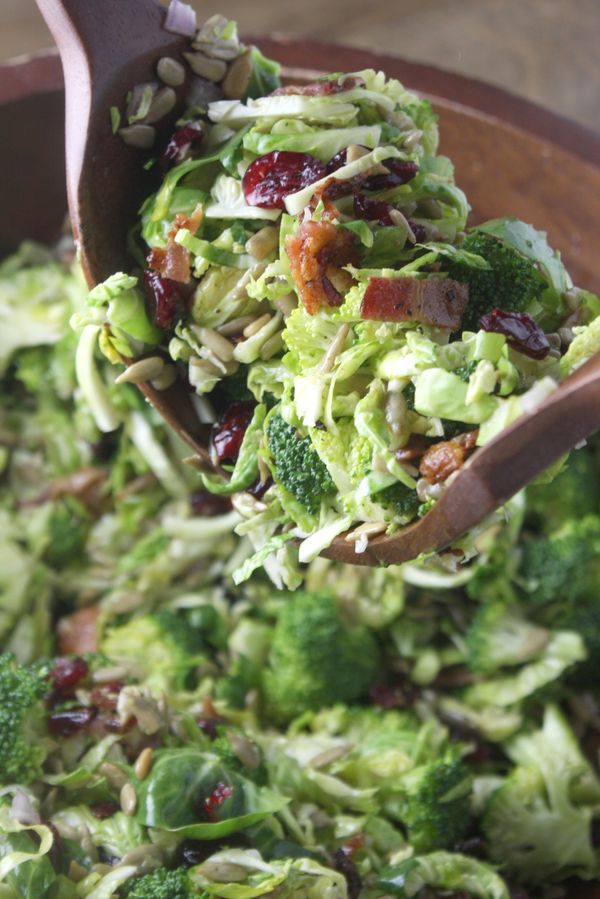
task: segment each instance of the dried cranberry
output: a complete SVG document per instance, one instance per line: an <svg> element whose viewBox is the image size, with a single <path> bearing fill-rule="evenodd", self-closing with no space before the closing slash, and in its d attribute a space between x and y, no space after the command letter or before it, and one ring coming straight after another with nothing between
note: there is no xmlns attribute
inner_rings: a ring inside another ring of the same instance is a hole
<svg viewBox="0 0 600 899"><path fill-rule="evenodd" d="M179 285L175 282L162 276L157 272L147 268L143 276L147 296L149 303L149 312L151 318L160 329L171 329L177 321L186 314L187 304Z"/></svg>
<svg viewBox="0 0 600 899"><path fill-rule="evenodd" d="M326 165L326 174L332 174L347 163L347 148L344 148L330 158Z"/></svg>
<svg viewBox="0 0 600 899"><path fill-rule="evenodd" d="M371 689L369 695L373 703L381 708L388 709L401 707L405 706L410 698L410 689L399 683L380 683L374 685Z"/></svg>
<svg viewBox="0 0 600 899"><path fill-rule="evenodd" d="M92 706L98 709L112 711L116 710L119 694L123 687L121 682L115 681L102 684L95 687L92 691L90 697L90 701Z"/></svg>
<svg viewBox="0 0 600 899"><path fill-rule="evenodd" d="M424 226L420 225L420 224L408 219L408 223L412 231L415 238L416 243L424 243L427 239L427 232Z"/></svg>
<svg viewBox="0 0 600 899"><path fill-rule="evenodd" d="M236 462L243 439L254 412L255 404L251 402L235 402L228 408L215 428L213 436L213 442L219 462Z"/></svg>
<svg viewBox="0 0 600 899"><path fill-rule="evenodd" d="M233 788L226 784L219 782L209 796L203 800L203 809L204 813L209 819L216 820L216 811L233 793Z"/></svg>
<svg viewBox="0 0 600 899"><path fill-rule="evenodd" d="M212 740L216 739L218 734L217 727L224 720L217 717L203 717L197 720L198 728Z"/></svg>
<svg viewBox="0 0 600 899"><path fill-rule="evenodd" d="M348 899L356 899L360 894L362 887L362 879L357 868L350 855L342 848L335 850L334 857L334 868L343 875L347 883L347 891Z"/></svg>
<svg viewBox="0 0 600 899"><path fill-rule="evenodd" d="M297 191L318 180L326 175L326 168L323 162L310 154L287 151L273 151L254 160L247 169L242 180L242 187L247 203L251 206L284 209L284 200L286 196Z"/></svg>
<svg viewBox="0 0 600 899"><path fill-rule="evenodd" d="M544 332L528 313L508 312L495 307L491 312L483 316L480 320L480 327L485 331L505 334L508 345L515 350L531 358L539 360L544 359L550 350L550 345Z"/></svg>
<svg viewBox="0 0 600 899"><path fill-rule="evenodd" d="M108 800L106 801L96 803L90 806L90 810L94 817L101 820L111 817L117 812L119 811L120 807L117 803Z"/></svg>
<svg viewBox="0 0 600 899"><path fill-rule="evenodd" d="M354 211L357 218L363 219L369 221L375 221L384 226L388 226L394 224L390 214L392 207L385 201L371 199L361 193L354 194Z"/></svg>
<svg viewBox="0 0 600 899"><path fill-rule="evenodd" d="M401 160L387 160L382 164L390 171L384 174L372 175L363 182L363 188L372 191L376 191L385 190L408 182L412 180L418 172L419 168L418 164L414 162Z"/></svg>
<svg viewBox="0 0 600 899"><path fill-rule="evenodd" d="M93 709L86 707L79 707L52 713L49 717L49 729L52 734L58 736L69 736L85 728L90 724L94 717L95 713Z"/></svg>
<svg viewBox="0 0 600 899"><path fill-rule="evenodd" d="M247 488L246 492L258 499L261 499L267 490L272 484L272 480L263 481L259 479L253 484Z"/></svg>
<svg viewBox="0 0 600 899"><path fill-rule="evenodd" d="M190 121L174 132L159 158L159 167L163 173L172 166L183 162L193 148L200 144L204 136L204 127L202 123L198 121Z"/></svg>
<svg viewBox="0 0 600 899"><path fill-rule="evenodd" d="M52 689L50 701L57 701L73 694L75 688L78 683L88 675L88 665L85 660L80 657L59 657L54 660L54 664L49 676L51 681Z"/></svg>
<svg viewBox="0 0 600 899"><path fill-rule="evenodd" d="M231 509L231 502L229 498L215 495L204 489L198 489L191 494L189 498L190 507L193 514L205 517L210 517L223 514Z"/></svg>

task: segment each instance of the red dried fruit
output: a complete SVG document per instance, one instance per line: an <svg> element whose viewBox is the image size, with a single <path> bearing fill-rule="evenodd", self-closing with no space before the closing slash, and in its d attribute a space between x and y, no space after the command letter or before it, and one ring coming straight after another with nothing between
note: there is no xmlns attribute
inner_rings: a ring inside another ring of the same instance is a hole
<svg viewBox="0 0 600 899"><path fill-rule="evenodd" d="M415 177L419 170L418 164L412 161L396 160L385 160L382 164L390 172L371 176L363 182L363 188L370 191L379 191L388 189L409 182Z"/></svg>
<svg viewBox="0 0 600 899"><path fill-rule="evenodd" d="M385 201L372 199L361 193L356 192L354 196L354 212L357 218L369 221L376 221L383 226L390 226L394 224L390 214L392 206Z"/></svg>
<svg viewBox="0 0 600 899"><path fill-rule="evenodd" d="M111 817L119 811L120 807L117 803L107 800L107 801L96 803L90 806L90 810L93 816L101 820Z"/></svg>
<svg viewBox="0 0 600 899"><path fill-rule="evenodd" d="M216 811L233 793L233 788L221 782L219 782L209 796L204 799L203 804L203 810L206 816L212 820L216 820Z"/></svg>
<svg viewBox="0 0 600 899"><path fill-rule="evenodd" d="M276 209L283 209L285 197L303 188L325 176L326 168L323 162L310 154L288 151L273 151L254 160L247 169L242 180L242 187L247 203L251 206Z"/></svg>
<svg viewBox="0 0 600 899"><path fill-rule="evenodd" d="M78 707L62 711L52 713L49 717L49 730L53 735L67 737L74 734L79 731L85 729L92 721L95 715L95 711L87 707Z"/></svg>
<svg viewBox="0 0 600 899"><path fill-rule="evenodd" d="M523 312L508 312L495 307L491 312L483 316L480 320L480 327L485 331L505 334L509 347L533 359L540 360L546 357L550 350L550 345L544 332L531 316Z"/></svg>
<svg viewBox="0 0 600 899"><path fill-rule="evenodd" d="M229 498L216 495L206 490L198 489L191 494L189 498L190 507L193 514L205 517L211 517L223 514L231 510L231 502Z"/></svg>
<svg viewBox="0 0 600 899"><path fill-rule="evenodd" d="M234 402L226 411L215 428L213 436L213 443L219 462L236 462L243 439L254 412L255 402Z"/></svg>
<svg viewBox="0 0 600 899"><path fill-rule="evenodd" d="M203 717L197 720L198 728L212 740L216 739L218 733L217 728L220 723L222 723L222 719L215 717Z"/></svg>
<svg viewBox="0 0 600 899"><path fill-rule="evenodd" d="M412 231L415 238L415 243L424 243L427 239L427 232L424 226L409 219L407 219L409 225Z"/></svg>
<svg viewBox="0 0 600 899"><path fill-rule="evenodd" d="M177 321L186 314L187 304L177 283L162 276L157 272L147 268L144 272L143 278L146 289L146 296L148 300L149 312L151 318L160 329L171 329Z"/></svg>
<svg viewBox="0 0 600 899"><path fill-rule="evenodd" d="M364 833L360 832L349 838L341 847L341 848L348 857L353 858L358 851L364 847L365 843L365 837Z"/></svg>
<svg viewBox="0 0 600 899"><path fill-rule="evenodd" d="M176 131L175 131L159 157L159 167L164 174L171 166L179 164L184 161L192 150L200 144L204 136L204 127L202 123L198 121L189 121Z"/></svg>
<svg viewBox="0 0 600 899"><path fill-rule="evenodd" d="M338 848L334 854L334 867L338 872L344 876L347 884L347 893L348 899L358 899L362 889L362 878L350 854L346 853L345 848Z"/></svg>
<svg viewBox="0 0 600 899"><path fill-rule="evenodd" d="M113 711L116 710L119 694L123 687L121 682L116 681L102 684L95 687L92 691L90 697L91 705L97 709Z"/></svg>
<svg viewBox="0 0 600 899"><path fill-rule="evenodd" d="M332 174L347 163L347 148L344 148L330 158L326 165L326 174Z"/></svg>
<svg viewBox="0 0 600 899"><path fill-rule="evenodd" d="M54 660L54 664L49 676L52 688L51 701L56 701L66 697L72 695L76 686L88 673L88 665L86 661L79 657L70 658L68 657L59 657Z"/></svg>

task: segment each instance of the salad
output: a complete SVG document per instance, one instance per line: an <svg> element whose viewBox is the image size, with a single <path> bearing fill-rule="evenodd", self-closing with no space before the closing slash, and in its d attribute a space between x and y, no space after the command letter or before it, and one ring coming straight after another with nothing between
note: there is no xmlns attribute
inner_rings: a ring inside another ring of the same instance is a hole
<svg viewBox="0 0 600 899"><path fill-rule="evenodd" d="M545 234L516 219L498 219L467 228L469 202L455 182L451 160L439 154L436 118L429 103L375 70L330 75L311 84L279 86L276 65L238 42L234 24L218 16L203 25L188 61L198 71L198 57L234 60L223 83L225 98L214 88L190 108L161 155L152 149L159 188L144 203L130 242L135 259L130 273L118 272L93 290L76 323L91 366L96 334L102 351L113 363L135 360L120 379L191 391L201 420L213 424L210 452L216 470L199 472L202 486L216 496L229 497L243 519L236 532L250 539L256 553L236 575L238 582L264 564L279 587L299 584L297 562L308 563L342 534L360 555L372 540L426 514L470 456L523 413L532 411L598 347L599 298L576 288ZM451 566L469 559L475 552L473 533L444 555ZM153 103L151 89L145 108L129 110L127 138ZM232 91L229 79L235 65L246 72Z"/></svg>
<svg viewBox="0 0 600 899"><path fill-rule="evenodd" d="M582 881L600 882L600 779L598 775L600 610L597 588L600 539L599 456L596 442L574 452L551 486L535 485L511 501L511 515L488 524L477 536L477 556L456 574L417 563L377 570L342 567L319 557L302 568L300 590L277 590L262 569L235 588L230 574L253 550L248 537L236 535L243 517L225 498L199 488L193 470L179 463L182 447L132 385L114 386L111 365L98 362L93 396L114 428L103 432L78 381L89 384L89 356L67 324L71 316L85 313L86 292L66 239L54 252L29 244L0 265L0 316L14 327L3 344L0 401L1 492L0 582L0 895L4 899L251 899L262 896L274 899L551 899L582 895Z"/></svg>

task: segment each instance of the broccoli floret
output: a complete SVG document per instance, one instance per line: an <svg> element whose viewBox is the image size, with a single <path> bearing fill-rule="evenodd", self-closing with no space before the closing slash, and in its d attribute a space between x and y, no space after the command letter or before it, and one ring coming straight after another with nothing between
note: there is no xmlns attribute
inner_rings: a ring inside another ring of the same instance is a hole
<svg viewBox="0 0 600 899"><path fill-rule="evenodd" d="M597 662L600 655L600 601L596 596L587 600L581 600L569 606L558 618L558 623L561 628L579 633L583 640L587 651L587 658L575 666L568 678L569 685L581 689L600 687L600 667Z"/></svg>
<svg viewBox="0 0 600 899"><path fill-rule="evenodd" d="M483 673L493 672L506 665L519 665L530 660L543 650L550 636L548 630L526 620L516 608L508 606L501 602L494 602L483 605L477 612L466 635L467 655L467 662L472 670Z"/></svg>
<svg viewBox="0 0 600 899"><path fill-rule="evenodd" d="M596 513L600 510L600 484L594 453L587 448L572 452L565 468L552 480L551 484L532 484L526 490L528 524L540 532L547 534L558 529L569 519Z"/></svg>
<svg viewBox="0 0 600 899"><path fill-rule="evenodd" d="M578 519L573 519L551 535L524 544L520 569L520 576L534 603L543 604L553 601L574 601L584 596L588 591L595 592L599 574L600 530L600 516L588 515Z"/></svg>
<svg viewBox="0 0 600 899"><path fill-rule="evenodd" d="M160 688L172 685L176 688L183 688L191 671L201 660L202 642L198 634L183 618L168 610L161 610L133 618L126 623L110 630L101 642L100 650L113 661L124 660L140 680Z"/></svg>
<svg viewBox="0 0 600 899"><path fill-rule="evenodd" d="M55 504L49 520L49 542L44 555L46 560L51 566L58 568L82 558L84 553L86 540L89 528L89 521L81 506L76 500L66 499Z"/></svg>
<svg viewBox="0 0 600 899"><path fill-rule="evenodd" d="M313 710L340 702L351 702L364 697L378 675L380 666L378 646L371 633L363 626L353 626L345 621L331 596L324 593L297 593L290 596L283 607L276 625L269 660L269 667L264 675L263 682L267 711L279 720L288 720L307 710Z"/></svg>
<svg viewBox="0 0 600 899"><path fill-rule="evenodd" d="M454 846L468 831L470 824L470 797L472 786L472 777L466 766L457 758L435 762L415 768L402 780L406 791L401 817L408 830L409 843L417 852L427 852Z"/></svg>
<svg viewBox="0 0 600 899"><path fill-rule="evenodd" d="M507 311L526 311L545 289L547 285L532 261L528 259L507 243L496 237L475 229L466 236L461 248L482 257L492 266L487 270L471 267L461 263L451 263L448 268L449 277L469 285L469 302L462 321L463 330L478 330L481 317L497 307Z"/></svg>
<svg viewBox="0 0 600 899"><path fill-rule="evenodd" d="M416 516L420 501L415 490L412 490L399 482L389 486L375 495L373 498L384 506L390 506L398 518L406 521L410 521Z"/></svg>
<svg viewBox="0 0 600 899"><path fill-rule="evenodd" d="M313 447L309 437L299 437L295 428L278 415L273 415L268 426L268 446L274 462L276 479L287 490L312 514L316 514L324 497L335 491L335 486L326 467Z"/></svg>
<svg viewBox="0 0 600 899"><path fill-rule="evenodd" d="M46 754L43 742L45 731L45 710L43 698L47 692L46 669L35 671L27 667L19 665L11 654L1 654L0 659L0 784L13 783L27 784L39 777L41 773L41 766Z"/></svg>
<svg viewBox="0 0 600 899"><path fill-rule="evenodd" d="M170 870L164 868L158 868L150 873L129 882L122 891L122 895L128 899L190 899L197 894L193 889L188 870L181 868Z"/></svg>

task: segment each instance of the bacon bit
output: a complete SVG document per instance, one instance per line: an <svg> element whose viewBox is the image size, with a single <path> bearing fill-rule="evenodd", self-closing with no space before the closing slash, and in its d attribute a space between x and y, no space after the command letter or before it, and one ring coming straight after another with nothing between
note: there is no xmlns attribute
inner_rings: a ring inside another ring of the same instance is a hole
<svg viewBox="0 0 600 899"><path fill-rule="evenodd" d="M233 793L233 788L221 782L219 782L209 796L204 799L203 808L206 816L211 820L217 821L216 811Z"/></svg>
<svg viewBox="0 0 600 899"><path fill-rule="evenodd" d="M365 837L364 833L360 832L349 838L341 847L341 848L348 858L353 858L358 851L364 847L365 843Z"/></svg>
<svg viewBox="0 0 600 899"><path fill-rule="evenodd" d="M403 463L408 463L421 458L424 454L431 446L431 439L417 434L412 434L405 446L395 451L394 455L398 462Z"/></svg>
<svg viewBox="0 0 600 899"><path fill-rule="evenodd" d="M81 655L98 651L97 623L101 610L96 606L91 606L79 610L59 620L57 627L58 641L58 649L62 655Z"/></svg>
<svg viewBox="0 0 600 899"><path fill-rule="evenodd" d="M90 806L90 810L93 816L101 820L111 817L120 810L120 805L107 799L106 801L100 802Z"/></svg>
<svg viewBox="0 0 600 899"><path fill-rule="evenodd" d="M456 331L460 326L462 316L468 303L468 285L450 279L429 278L422 280L409 277L387 278L371 277L369 281L361 306L361 318L368 320L396 322L407 321L418 321L424 324Z"/></svg>
<svg viewBox="0 0 600 899"><path fill-rule="evenodd" d="M179 230L186 229L195 234L202 223L203 217L203 206L199 203L190 217L178 212L168 235L168 240L166 248L153 248L147 258L149 268L159 273L163 278L187 284L191 281L190 253L186 248L175 242L175 237Z"/></svg>
<svg viewBox="0 0 600 899"><path fill-rule="evenodd" d="M430 447L422 457L419 469L421 475L432 484L443 482L455 471L459 470L463 465L468 455L475 447L478 433L477 429L459 435L451 440L439 442Z"/></svg>
<svg viewBox="0 0 600 899"><path fill-rule="evenodd" d="M346 77L341 80L327 80L314 82L304 85L289 85L281 87L272 92L271 96L293 95L310 96L328 96L350 90L356 87L364 86L364 80L359 77Z"/></svg>
<svg viewBox="0 0 600 899"><path fill-rule="evenodd" d="M338 288L345 289L350 286L351 278L341 267L351 262L357 264L357 242L354 234L346 229L338 229L332 222L323 220L319 222L309 221L303 223L296 234L286 238L286 251L290 259L291 270L300 298L310 315L314 315L322 305L339 306L344 300Z"/></svg>

